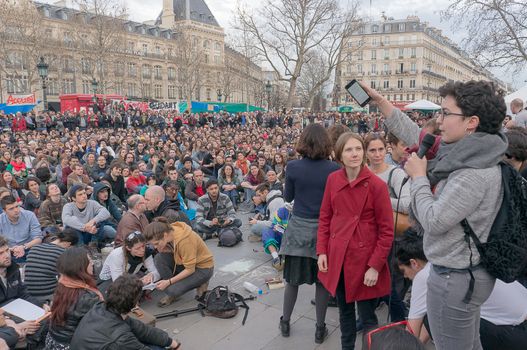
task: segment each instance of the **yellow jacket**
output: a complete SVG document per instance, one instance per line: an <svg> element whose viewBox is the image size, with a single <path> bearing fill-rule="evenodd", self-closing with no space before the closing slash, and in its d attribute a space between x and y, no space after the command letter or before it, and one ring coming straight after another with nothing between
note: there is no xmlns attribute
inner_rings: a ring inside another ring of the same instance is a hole
<svg viewBox="0 0 527 350"><path fill-rule="evenodd" d="M176 222L171 225L172 227L174 254L174 258L176 265L183 265L185 269L193 273L196 268L206 269L205 268L213 268L214 262L213 255L201 237L193 231L190 226L182 222Z"/></svg>

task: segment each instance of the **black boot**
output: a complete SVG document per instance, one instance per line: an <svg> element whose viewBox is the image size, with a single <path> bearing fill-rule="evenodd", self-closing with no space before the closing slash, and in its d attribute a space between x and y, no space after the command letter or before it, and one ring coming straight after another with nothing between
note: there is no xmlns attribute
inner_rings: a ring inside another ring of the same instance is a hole
<svg viewBox="0 0 527 350"><path fill-rule="evenodd" d="M320 344L322 344L327 336L328 334L328 330L325 323L323 324L325 325L321 326L316 325L315 339L315 343Z"/></svg>
<svg viewBox="0 0 527 350"><path fill-rule="evenodd" d="M289 321L285 321L283 320L283 316L281 316L280 319L279 328L283 337L289 337L290 333L290 323Z"/></svg>

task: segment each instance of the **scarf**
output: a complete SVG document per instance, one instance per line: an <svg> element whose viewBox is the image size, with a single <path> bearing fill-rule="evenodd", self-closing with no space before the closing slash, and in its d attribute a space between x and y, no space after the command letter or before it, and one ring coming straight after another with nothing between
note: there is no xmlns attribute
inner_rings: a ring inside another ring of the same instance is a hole
<svg viewBox="0 0 527 350"><path fill-rule="evenodd" d="M433 188L442 180L448 178L449 175L456 170L469 168L474 169L483 169L495 166L502 160L508 146L508 142L504 133L492 134L477 132L463 138L455 143L447 144L442 141L435 158L428 161L427 175Z"/></svg>
<svg viewBox="0 0 527 350"><path fill-rule="evenodd" d="M252 186L256 186L260 184L261 183L256 176L255 177L252 173L247 175L247 180Z"/></svg>
<svg viewBox="0 0 527 350"><path fill-rule="evenodd" d="M91 291L98 295L100 301L104 301L104 298L102 294L97 288L89 286L89 285L81 281L72 279L69 277L64 275L60 275L58 282L59 283L68 288L77 289L83 289Z"/></svg>
<svg viewBox="0 0 527 350"><path fill-rule="evenodd" d="M235 166L241 170L243 175L246 175L248 173L249 169L248 165L246 160L243 161L237 160L235 164L237 165Z"/></svg>

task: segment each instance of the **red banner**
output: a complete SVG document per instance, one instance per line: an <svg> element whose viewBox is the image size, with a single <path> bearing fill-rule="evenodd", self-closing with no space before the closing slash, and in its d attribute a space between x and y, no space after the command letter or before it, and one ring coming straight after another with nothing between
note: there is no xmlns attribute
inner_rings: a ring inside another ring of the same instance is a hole
<svg viewBox="0 0 527 350"><path fill-rule="evenodd" d="M31 94L29 95L10 95L8 96L6 105L9 106L13 106L32 105L36 105L37 103L36 99L35 94Z"/></svg>

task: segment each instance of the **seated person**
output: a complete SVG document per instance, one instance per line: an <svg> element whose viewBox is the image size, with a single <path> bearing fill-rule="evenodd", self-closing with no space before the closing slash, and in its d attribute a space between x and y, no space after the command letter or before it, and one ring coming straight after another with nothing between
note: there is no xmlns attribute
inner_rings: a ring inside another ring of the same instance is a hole
<svg viewBox="0 0 527 350"><path fill-rule="evenodd" d="M187 182L185 192L185 197L187 200L189 209L197 209L197 202L199 198L205 194L206 188L205 190L204 176L203 172L199 169L193 171L193 179L188 181Z"/></svg>
<svg viewBox="0 0 527 350"><path fill-rule="evenodd" d="M142 283L137 277L129 275L122 275L107 290L106 301L97 303L82 319L71 341L71 348L77 350L122 349L180 349L180 343L171 339L165 331L145 324L141 321L128 316L131 310L135 308L142 294Z"/></svg>
<svg viewBox="0 0 527 350"><path fill-rule="evenodd" d="M270 190L270 186L268 183L264 183L257 186L256 191L256 196L258 196L261 202L261 203L265 203L265 213L260 221L254 218L249 221L251 228L251 233L258 236L262 236L262 231L266 228L272 227L272 219L275 215L279 208L283 207L285 204L281 191L277 190Z"/></svg>
<svg viewBox="0 0 527 350"><path fill-rule="evenodd" d="M116 195L120 199L122 203L125 203L128 197L127 191L125 187L125 183L124 179L122 175L123 166L120 161L114 160L110 165L110 169L108 173L102 179L109 182L112 189L112 193Z"/></svg>
<svg viewBox="0 0 527 350"><path fill-rule="evenodd" d="M193 173L195 169L193 167L193 161L191 157L189 156L185 156L187 157L184 157L182 162L183 166L180 170L180 176L187 182L192 180L193 178Z"/></svg>
<svg viewBox="0 0 527 350"><path fill-rule="evenodd" d="M220 169L218 177L218 183L220 187L221 192L225 194L230 198L235 210L237 210L238 204L238 196L239 198L238 189L240 186L240 181L236 174L232 165L227 164L222 168Z"/></svg>
<svg viewBox="0 0 527 350"><path fill-rule="evenodd" d="M46 198L39 209L38 219L45 236L57 233L63 229L62 214L63 207L67 204L67 200L63 197L60 189L57 184L52 183L46 186Z"/></svg>
<svg viewBox="0 0 527 350"><path fill-rule="evenodd" d="M99 282L98 286L101 291L106 291L110 284L124 273L138 275L141 279L143 285L148 285L160 279L159 274L154 264L153 254L154 250L146 245L146 240L141 232L136 231L129 234L125 237L123 246L117 248L112 251L105 260L99 276Z"/></svg>
<svg viewBox="0 0 527 350"><path fill-rule="evenodd" d="M43 306L37 299L33 298L27 291L26 287L22 280L18 264L12 262L10 250L8 246L8 240L4 237L0 235L0 282L1 288L4 292L0 293L0 305L4 305L16 299L20 298L39 306ZM36 321L27 321L17 324L11 321L7 320L6 325L0 325L0 339L4 340L12 349L20 339L27 335L33 334L41 327Z"/></svg>
<svg viewBox="0 0 527 350"><path fill-rule="evenodd" d="M92 182L90 178L85 173L83 166L79 164L72 165L73 172L67 177L67 189L69 190L75 185L86 185L86 190L90 195L94 189L91 187Z"/></svg>
<svg viewBox="0 0 527 350"><path fill-rule="evenodd" d="M26 259L27 254L32 247L42 242L42 235L40 225L34 213L21 208L19 202L12 196L10 195L3 198L0 203L4 212L0 216L0 231L4 237L8 240L8 244L14 258L14 263L24 263Z"/></svg>
<svg viewBox="0 0 527 350"><path fill-rule="evenodd" d="M191 227L183 223L177 222L169 225L167 218L158 217L145 230L144 235L147 240L159 252L153 260L162 280L158 282L156 288L165 292L166 296L159 301L158 306L163 307L170 305L179 297L193 289L197 289L197 297L201 297L207 289L209 280L213 276L214 266L214 261L212 253L199 235L192 231Z"/></svg>
<svg viewBox="0 0 527 350"><path fill-rule="evenodd" d="M265 175L263 171L259 169L257 164L252 164L250 167L249 173L247 174L241 183L241 187L243 187L245 192L245 203L250 203L252 198L255 194L256 188L261 183L265 182Z"/></svg>
<svg viewBox="0 0 527 350"><path fill-rule="evenodd" d="M271 227L267 227L263 229L262 234L262 240L265 252L272 255L272 265L280 272L283 268L282 261L278 254L281 244L282 237L287 227L288 222L290 213L288 209L285 206L278 209L272 218L272 223Z"/></svg>
<svg viewBox="0 0 527 350"><path fill-rule="evenodd" d="M196 214L196 231L200 234L204 240L212 238L214 234L218 233L220 229L231 226L241 227L242 223L236 216L232 202L227 195L220 193L218 183L215 179L212 179L207 182L206 189L207 193L198 199L198 206Z"/></svg>
<svg viewBox="0 0 527 350"><path fill-rule="evenodd" d="M88 200L88 195L83 185L76 185L71 188L69 194L71 202L64 206L62 216L64 227L69 227L75 229L79 236L81 244L89 244L95 236L99 242L103 242L105 238L113 239L115 236L115 231L112 226L100 225L112 216L107 209L94 200Z"/></svg>
<svg viewBox="0 0 527 350"><path fill-rule="evenodd" d="M527 289L518 282L506 284L497 278L493 291L487 300L481 306L480 337L483 350L505 349L510 350L517 350L524 349L527 342ZM396 252L397 263L406 278L413 280L408 321L413 333L423 342L427 342L430 338L430 334L427 328L426 308L427 282L431 266L424 255L422 238L411 235L400 240Z"/></svg>
<svg viewBox="0 0 527 350"><path fill-rule="evenodd" d="M150 221L157 217L162 216L168 219L170 223L177 222L183 222L189 225L191 225L190 221L185 213L181 209L179 202L179 200L167 198L165 190L159 186L153 186L148 188L145 194L146 206L148 211L147 216Z"/></svg>
<svg viewBox="0 0 527 350"><path fill-rule="evenodd" d="M67 228L62 231L58 231L54 240L50 243L44 243L37 245L30 250L27 256L27 262L25 268L25 283L29 293L43 303L51 300L57 285L57 261L62 253L68 248L77 245L79 239L77 234L73 229Z"/></svg>
<svg viewBox="0 0 527 350"><path fill-rule="evenodd" d="M93 275L93 263L88 255L88 251L82 247L72 247L64 252L59 258L57 264L57 270L59 274L58 284L53 297L53 303L51 309L51 315L49 321L49 328L45 343L47 350L57 350L70 349L70 343L74 333L78 327L81 320L92 307L98 302L103 300L103 295L96 287L96 282ZM71 345L71 349L77 349L77 347Z"/></svg>
<svg viewBox="0 0 527 350"><path fill-rule="evenodd" d="M168 180L163 187L165 189L167 198L170 200L178 200L180 207L181 211L183 211L191 222L195 219L196 215L196 209L188 209L188 208L180 191L179 190L180 186L179 181L175 180Z"/></svg>
<svg viewBox="0 0 527 350"><path fill-rule="evenodd" d="M128 192L128 194L139 194L142 188L142 187L146 186L146 177L142 174L141 173L139 169L136 165L132 165L130 168L130 176L126 181L126 188Z"/></svg>
<svg viewBox="0 0 527 350"><path fill-rule="evenodd" d="M185 180L180 177L178 172L176 168L173 166L169 166L166 171L167 176L163 181L161 185L163 187L165 187L169 180L170 181L177 181L178 185L178 191L183 197L184 198L186 186L186 184Z"/></svg>
<svg viewBox="0 0 527 350"><path fill-rule="evenodd" d="M276 174L275 170L271 169L266 172L266 181L270 186L270 190L277 190L281 192L283 192L284 187L283 185L278 179L277 172Z"/></svg>
<svg viewBox="0 0 527 350"><path fill-rule="evenodd" d="M128 207L128 211L124 213L117 227L117 233L115 239L115 247L118 247L122 245L125 238L130 232L143 232L149 222L145 214L147 209L146 204L146 199L140 195L137 194L130 196L127 202Z"/></svg>
<svg viewBox="0 0 527 350"><path fill-rule="evenodd" d="M94 191L92 195L91 199L96 201L102 206L107 209L110 214L111 214L111 218L101 223L101 225L106 226L107 234L108 238L113 240L115 238L117 225L120 221L122 217L122 213L111 199L111 187L103 182L99 182L94 185ZM109 232L113 230L115 232Z"/></svg>

